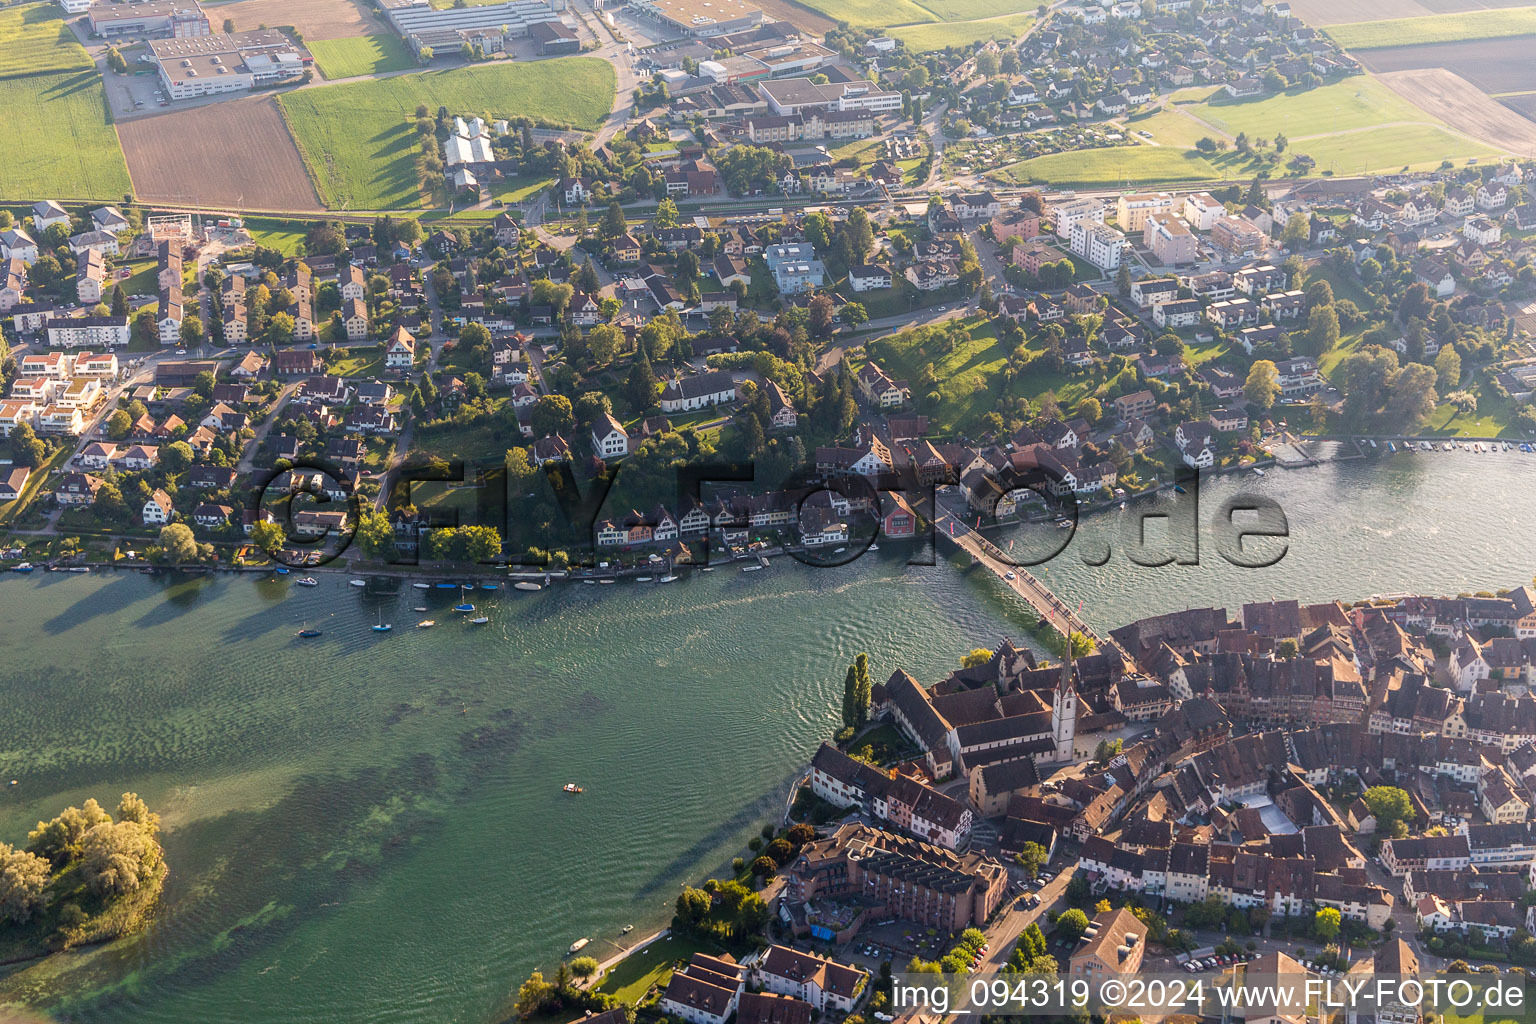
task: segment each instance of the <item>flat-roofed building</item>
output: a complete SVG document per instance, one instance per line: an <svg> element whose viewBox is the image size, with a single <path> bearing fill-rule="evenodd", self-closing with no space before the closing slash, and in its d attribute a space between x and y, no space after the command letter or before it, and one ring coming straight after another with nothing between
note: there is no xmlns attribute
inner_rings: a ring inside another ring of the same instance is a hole
<svg viewBox="0 0 1536 1024"><path fill-rule="evenodd" d="M631 0L631 8L674 28L686 36L715 36L749 29L764 22L765 16L763 10L746 0Z"/></svg>

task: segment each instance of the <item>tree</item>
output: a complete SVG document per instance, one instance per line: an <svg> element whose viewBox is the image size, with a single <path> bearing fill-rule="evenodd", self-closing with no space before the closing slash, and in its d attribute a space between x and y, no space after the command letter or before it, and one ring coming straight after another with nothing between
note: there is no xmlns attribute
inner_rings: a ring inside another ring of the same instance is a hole
<svg viewBox="0 0 1536 1024"><path fill-rule="evenodd" d="M1289 217L1282 231L1281 242L1288 250L1295 252L1304 248L1310 239L1310 220L1307 213L1297 212Z"/></svg>
<svg viewBox="0 0 1536 1024"><path fill-rule="evenodd" d="M1461 359L1455 347L1450 345L1444 345L1436 355L1434 365L1437 377L1437 387L1443 392L1449 391L1460 383L1462 371Z"/></svg>
<svg viewBox="0 0 1536 1024"><path fill-rule="evenodd" d="M111 303L111 315L115 317L126 317L129 311L129 306L126 294L121 284L116 284L113 289Z"/></svg>
<svg viewBox="0 0 1536 1024"><path fill-rule="evenodd" d="M632 364L625 383L625 394L634 410L642 413L649 410L655 402L660 391L660 385L656 378L647 354L643 350Z"/></svg>
<svg viewBox="0 0 1536 1024"><path fill-rule="evenodd" d="M619 328L611 324L599 324L591 329L587 338L588 349L594 362L599 365L605 365L613 360L624 344L624 334Z"/></svg>
<svg viewBox="0 0 1536 1024"><path fill-rule="evenodd" d="M1340 335L1340 328L1335 308L1331 305L1314 307L1309 314L1308 328L1305 337L1305 348L1307 353L1315 358L1320 357L1330 351L1337 345Z"/></svg>
<svg viewBox="0 0 1536 1024"><path fill-rule="evenodd" d="M751 871L754 876L765 879L773 877L778 872L778 866L769 856L759 856L752 862Z"/></svg>
<svg viewBox="0 0 1536 1024"><path fill-rule="evenodd" d="M184 441L177 441L162 447L159 452L159 465L168 474L173 476L182 473L191 465L193 458L193 452L189 444Z"/></svg>
<svg viewBox="0 0 1536 1024"><path fill-rule="evenodd" d="M1036 877L1046 864L1048 858L1046 849L1036 842L1026 842L1022 850L1016 857L1018 863L1028 877L1032 878Z"/></svg>
<svg viewBox="0 0 1536 1024"><path fill-rule="evenodd" d="M37 855L0 843L0 922L24 924L47 905L46 893L51 873L49 861Z"/></svg>
<svg viewBox="0 0 1536 1024"><path fill-rule="evenodd" d="M599 963L594 957L585 956L572 959L568 965L571 975L577 978L584 979L590 978L596 974L599 968Z"/></svg>
<svg viewBox="0 0 1536 1024"><path fill-rule="evenodd" d="M609 205L604 215L599 229L602 237L610 239L624 235L628 230L627 222L621 204L615 199Z"/></svg>
<svg viewBox="0 0 1536 1024"><path fill-rule="evenodd" d="M1335 298L1331 284L1326 278L1319 277L1311 282L1306 289L1306 298L1309 308L1334 304Z"/></svg>
<svg viewBox="0 0 1536 1024"><path fill-rule="evenodd" d="M1276 366L1273 361L1262 359L1255 361L1251 368L1244 385L1244 396L1247 401L1262 409L1268 409L1272 407L1281 390Z"/></svg>
<svg viewBox="0 0 1536 1024"><path fill-rule="evenodd" d="M460 528L459 533L464 543L465 555L468 560L478 563L493 563L501 556L502 544L500 535L495 528L487 525L472 525Z"/></svg>
<svg viewBox="0 0 1536 1024"><path fill-rule="evenodd" d="M990 662L994 656L994 651L977 647L961 657L960 662L962 669L966 669L983 666Z"/></svg>
<svg viewBox="0 0 1536 1024"><path fill-rule="evenodd" d="M676 228L680 224L678 209L674 200L668 198L662 200L658 205L653 218L653 224L656 229Z"/></svg>
<svg viewBox="0 0 1536 1024"><path fill-rule="evenodd" d="M569 430L574 424L574 418L572 404L569 399L562 395L543 395L536 402L530 415L530 420L535 436L543 437Z"/></svg>
<svg viewBox="0 0 1536 1024"><path fill-rule="evenodd" d="M1055 927L1056 934L1070 942L1074 942L1081 936L1088 926L1089 922L1086 914L1078 908L1071 908L1062 913L1056 922Z"/></svg>
<svg viewBox="0 0 1536 1024"><path fill-rule="evenodd" d="M854 666L851 663L846 671L843 689L842 714L842 720L845 727L853 728L856 716L855 704L856 698L857 680Z"/></svg>
<svg viewBox="0 0 1536 1024"><path fill-rule="evenodd" d="M861 726L867 722L872 694L872 683L869 671L867 654L862 652L856 658L853 666L855 675L854 704L854 726Z"/></svg>
<svg viewBox="0 0 1536 1024"><path fill-rule="evenodd" d="M108 436L114 440L122 440L127 436L132 425L132 421L125 409L116 409L108 418L106 425Z"/></svg>
<svg viewBox="0 0 1536 1024"><path fill-rule="evenodd" d="M1088 421L1090 425L1097 424L1103 415L1103 408L1098 399L1088 396L1079 401L1076 408L1077 415Z"/></svg>
<svg viewBox="0 0 1536 1024"><path fill-rule="evenodd" d="M17 465L35 469L43 464L43 460L48 457L48 446L43 443L32 428L32 424L23 422L17 424L11 431L11 457Z"/></svg>
<svg viewBox="0 0 1536 1024"><path fill-rule="evenodd" d="M856 263L862 263L873 246L874 242L873 228L867 213L862 206L854 206L843 229L847 244L850 261Z"/></svg>
<svg viewBox="0 0 1536 1024"><path fill-rule="evenodd" d="M124 820L113 823L109 821L94 825L80 841L80 874L92 892L102 896L118 896L134 891L150 878L160 861L161 851L150 826L136 821Z"/></svg>
<svg viewBox="0 0 1536 1024"><path fill-rule="evenodd" d="M1331 941L1339 934L1341 923L1341 913L1339 909L1332 907L1323 907L1316 911L1314 919L1314 933L1325 942Z"/></svg>
<svg viewBox="0 0 1536 1024"><path fill-rule="evenodd" d="M545 981L541 971L536 970L520 985L515 1005L518 1018L526 1020L538 1014L546 1001L554 994L557 986Z"/></svg>
<svg viewBox="0 0 1536 1024"><path fill-rule="evenodd" d="M276 522L261 520L253 524L250 536L253 544L260 550L270 556L275 554L281 547L286 538L286 534L282 526ZM361 540L361 527L358 534ZM387 515L385 518L387 526Z"/></svg>
<svg viewBox="0 0 1536 1024"><path fill-rule="evenodd" d="M195 314L189 313L184 316L180 329L180 340L185 347L195 347L200 344L203 336L203 325L200 317Z"/></svg>
<svg viewBox="0 0 1536 1024"><path fill-rule="evenodd" d="M1387 830L1393 822L1409 820L1413 814L1411 801L1407 792L1398 787L1380 785L1369 787L1361 797L1376 819L1378 830Z"/></svg>
<svg viewBox="0 0 1536 1024"><path fill-rule="evenodd" d="M157 542L162 560L172 564L182 564L196 561L198 556L198 547L190 527L180 523L172 523L162 527L159 533Z"/></svg>

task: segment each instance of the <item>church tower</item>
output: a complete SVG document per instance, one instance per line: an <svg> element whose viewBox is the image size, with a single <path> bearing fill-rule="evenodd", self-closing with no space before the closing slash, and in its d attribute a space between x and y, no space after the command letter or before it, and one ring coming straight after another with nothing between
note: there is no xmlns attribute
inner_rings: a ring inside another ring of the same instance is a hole
<svg viewBox="0 0 1536 1024"><path fill-rule="evenodd" d="M1077 697L1073 680L1074 664L1071 656L1064 656L1061 676L1053 692L1051 716L1053 738L1055 745L1055 762L1071 762L1074 758L1074 748L1077 708Z"/></svg>

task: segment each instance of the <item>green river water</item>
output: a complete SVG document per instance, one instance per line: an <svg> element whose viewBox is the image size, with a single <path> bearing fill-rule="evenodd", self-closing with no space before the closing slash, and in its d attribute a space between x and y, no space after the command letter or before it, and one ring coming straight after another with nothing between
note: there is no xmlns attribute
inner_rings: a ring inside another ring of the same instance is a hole
<svg viewBox="0 0 1536 1024"><path fill-rule="evenodd" d="M228 576L175 581L128 574L7 576L0 581L0 781L0 841L21 842L31 824L91 795L108 805L132 788L163 814L171 876L153 927L131 940L0 970L0 1001L60 1020L171 1024L495 1022L519 980L585 935L602 957L627 923L640 935L665 920L680 883L725 866L763 822L780 814L788 787L819 740L833 731L845 664L867 650L878 678L900 666L931 682L969 649L1021 634L1033 616L996 581L948 562L914 568L891 549L839 569L809 569L786 560L751 575L727 567L670 585L562 586L537 594L476 594L493 621L477 630L452 619L453 592L402 590L398 597L374 598L327 574L315 590ZM1353 599L1384 591L1451 592L1522 584L1536 569L1536 457L1452 453L1230 478L1206 485L1207 521L1221 496L1239 488L1275 497L1291 519L1290 552L1272 569L1238 570L1208 551L1200 566L1141 569L1116 554L1097 569L1081 564L1095 534L1117 540L1116 512L1091 523L1041 577L1101 628L1176 607L1281 597ZM439 627L416 631L415 604L429 604ZM305 624L326 630L318 641L292 637ZM394 633L372 634L381 604ZM567 780L586 787L577 799L560 792Z"/></svg>

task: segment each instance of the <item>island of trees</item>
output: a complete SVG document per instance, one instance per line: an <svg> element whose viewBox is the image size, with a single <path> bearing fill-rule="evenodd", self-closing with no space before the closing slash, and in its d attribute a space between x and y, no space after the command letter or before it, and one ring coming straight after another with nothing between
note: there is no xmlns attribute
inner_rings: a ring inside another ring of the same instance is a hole
<svg viewBox="0 0 1536 1024"><path fill-rule="evenodd" d="M92 798L79 807L70 806L50 821L41 821L29 832L23 849L0 843L0 960L14 960L107 940L138 931L147 923L168 871L158 839L160 820L135 793L124 793L113 817Z"/></svg>

